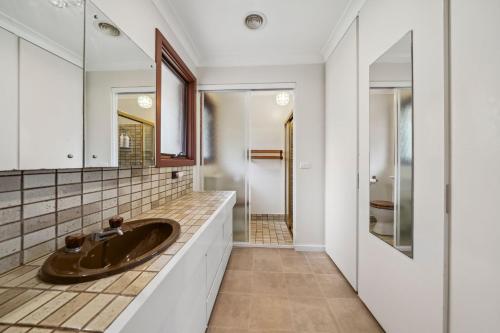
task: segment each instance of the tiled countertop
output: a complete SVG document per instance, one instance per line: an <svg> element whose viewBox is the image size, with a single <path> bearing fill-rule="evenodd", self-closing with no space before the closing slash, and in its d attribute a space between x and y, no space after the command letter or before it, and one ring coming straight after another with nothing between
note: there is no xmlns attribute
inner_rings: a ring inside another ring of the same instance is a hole
<svg viewBox="0 0 500 333"><path fill-rule="evenodd" d="M232 192L192 192L133 219L152 218L168 218L178 221L181 226L181 234L177 241L162 254L145 263L126 272L90 282L68 285L53 285L45 283L38 279L37 272L47 257L44 257L6 273L0 277L0 333L41 333L86 332L104 332L106 329L155 276L229 197Z"/></svg>

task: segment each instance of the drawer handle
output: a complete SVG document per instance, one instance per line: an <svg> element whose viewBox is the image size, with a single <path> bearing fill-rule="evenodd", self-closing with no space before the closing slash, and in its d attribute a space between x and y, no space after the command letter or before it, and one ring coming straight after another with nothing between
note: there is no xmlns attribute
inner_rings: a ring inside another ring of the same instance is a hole
<svg viewBox="0 0 500 333"><path fill-rule="evenodd" d="M92 158L96 159L97 157L98 156L94 154L93 156L92 154Z"/></svg>
<svg viewBox="0 0 500 333"><path fill-rule="evenodd" d="M74 157L73 154L68 154L67 157L71 159L72 158Z"/></svg>

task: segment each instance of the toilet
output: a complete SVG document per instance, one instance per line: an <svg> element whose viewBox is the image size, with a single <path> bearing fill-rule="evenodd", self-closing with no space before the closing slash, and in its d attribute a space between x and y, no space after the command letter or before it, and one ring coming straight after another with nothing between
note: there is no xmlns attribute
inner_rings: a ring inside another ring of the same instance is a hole
<svg viewBox="0 0 500 333"><path fill-rule="evenodd" d="M376 219L376 222L372 229L372 231L380 235L391 236L394 234L394 203L390 201L380 200L374 200L370 202L371 211L371 215Z"/></svg>

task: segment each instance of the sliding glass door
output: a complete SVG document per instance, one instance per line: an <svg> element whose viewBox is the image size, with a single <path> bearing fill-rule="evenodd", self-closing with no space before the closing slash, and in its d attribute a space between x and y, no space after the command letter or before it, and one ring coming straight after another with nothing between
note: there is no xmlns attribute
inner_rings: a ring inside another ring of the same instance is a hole
<svg viewBox="0 0 500 333"><path fill-rule="evenodd" d="M237 201L233 211L233 238L235 242L248 242L249 234L249 206L248 161L249 138L248 127L249 116L248 106L249 92L239 91L225 91L221 92L202 92L201 128L201 177L202 187L204 191L219 190L227 190L236 191Z"/></svg>

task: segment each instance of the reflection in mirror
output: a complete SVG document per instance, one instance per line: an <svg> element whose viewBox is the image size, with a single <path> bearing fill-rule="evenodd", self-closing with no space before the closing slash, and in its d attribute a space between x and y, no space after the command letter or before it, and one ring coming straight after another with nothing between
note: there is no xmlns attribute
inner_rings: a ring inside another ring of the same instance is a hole
<svg viewBox="0 0 500 333"><path fill-rule="evenodd" d="M2 94L0 101L0 155L0 170L55 168L73 168L82 167L83 155L83 66L84 32L84 9L82 0L66 0L66 6L61 7L52 1L30 0L0 0L0 90Z"/></svg>
<svg viewBox="0 0 500 333"><path fill-rule="evenodd" d="M86 126L85 149L86 153L85 162L85 167L150 166L155 164L155 143L156 77L154 61L146 54L117 26L96 7L91 1L87 1L86 14L85 58L85 122Z"/></svg>
<svg viewBox="0 0 500 333"><path fill-rule="evenodd" d="M370 66L370 215L370 232L408 256L413 258L413 89L412 66L412 32L409 32L374 62Z"/></svg>

